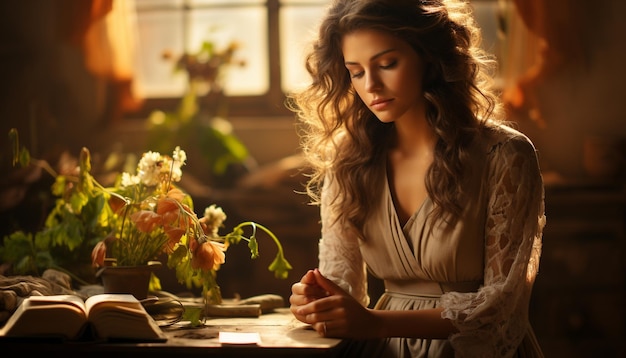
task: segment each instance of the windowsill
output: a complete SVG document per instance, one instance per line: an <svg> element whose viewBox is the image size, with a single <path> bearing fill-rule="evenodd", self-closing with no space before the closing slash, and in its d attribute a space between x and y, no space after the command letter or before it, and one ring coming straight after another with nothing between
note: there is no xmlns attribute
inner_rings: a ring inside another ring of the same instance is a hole
<svg viewBox="0 0 626 358"><path fill-rule="evenodd" d="M292 155L298 152L299 142L295 128L294 115L290 116L269 116L259 117L245 116L228 118L233 127L233 131L246 146L258 164L262 165L276 161ZM147 135L149 130L145 119L137 118L129 118L117 123L111 124L110 128L103 131L98 135L98 140L89 147L106 149L112 146L121 144L126 152L140 153L146 150Z"/></svg>

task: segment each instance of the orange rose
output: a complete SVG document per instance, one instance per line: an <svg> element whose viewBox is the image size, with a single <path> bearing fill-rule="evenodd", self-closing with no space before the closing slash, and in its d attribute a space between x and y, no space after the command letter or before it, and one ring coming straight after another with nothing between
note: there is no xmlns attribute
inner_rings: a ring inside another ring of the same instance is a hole
<svg viewBox="0 0 626 358"><path fill-rule="evenodd" d="M145 233L149 233L153 231L156 227L162 224L162 216L152 211L146 210L142 210L131 214L130 218L135 224L138 230Z"/></svg>
<svg viewBox="0 0 626 358"><path fill-rule="evenodd" d="M186 229L172 226L165 226L164 229L165 234L168 236L167 249L170 253L173 250L175 245L179 242L181 237L186 233Z"/></svg>
<svg viewBox="0 0 626 358"><path fill-rule="evenodd" d="M160 197L157 202L156 211L158 214L168 219L166 222L170 223L177 218L180 210L179 205L175 200L167 197Z"/></svg>
<svg viewBox="0 0 626 358"><path fill-rule="evenodd" d="M225 261L225 246L221 243L215 242L210 240L200 244L194 240L191 240L193 256L191 262L192 268L197 269L207 269L217 270Z"/></svg>
<svg viewBox="0 0 626 358"><path fill-rule="evenodd" d="M186 216L182 216L187 221L182 223L178 222L181 218L181 208L190 215L196 216L187 205L182 204L175 199L170 197L160 197L157 203L157 207L156 212L163 217L163 223L166 225L181 226L186 225L190 225L192 222L192 220Z"/></svg>
<svg viewBox="0 0 626 358"><path fill-rule="evenodd" d="M183 191L177 188L171 188L167 193L167 197L175 200L181 203L182 203L186 195Z"/></svg>

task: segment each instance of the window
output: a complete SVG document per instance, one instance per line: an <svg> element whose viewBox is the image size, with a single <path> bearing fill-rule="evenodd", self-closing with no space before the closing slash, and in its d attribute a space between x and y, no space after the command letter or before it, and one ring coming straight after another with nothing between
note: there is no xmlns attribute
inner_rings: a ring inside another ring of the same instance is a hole
<svg viewBox="0 0 626 358"><path fill-rule="evenodd" d="M503 32L503 17L506 10L503 2L496 0L472 0L471 3L475 18L481 29L482 35L482 47L487 51L495 55L501 66L502 55L504 50L502 40ZM496 85L501 86L499 75L500 74L496 73Z"/></svg>
<svg viewBox="0 0 626 358"><path fill-rule="evenodd" d="M284 107L284 93L292 88L290 84L302 83L305 79L302 51L326 5L327 0L135 0L136 5L139 46L136 66L139 91L146 99L144 111L149 112L152 108L171 109L175 107L186 86L186 78L183 74L174 72L174 62L163 59L163 53L169 51L175 58L186 52L196 52L203 41L211 40L219 50L234 41L240 46L234 55L245 62L245 66L229 68L224 90L229 102L229 113L235 116L266 116L290 114Z"/></svg>
<svg viewBox="0 0 626 358"><path fill-rule="evenodd" d="M181 73L174 73L174 63L163 59L163 52L168 51L176 57L187 51L195 53L204 40L211 40L218 49L234 41L240 46L235 55L247 65L230 69L226 78L225 93L229 102L229 114L235 116L272 116L289 114L284 105L284 93L298 87L306 81L303 52L308 44L327 5L329 0L135 0L139 43L139 54L136 65L139 90L146 99L144 115L155 108L174 109L186 87L186 77ZM478 20L489 34L486 39L487 46L496 46L496 20L497 0L474 0Z"/></svg>

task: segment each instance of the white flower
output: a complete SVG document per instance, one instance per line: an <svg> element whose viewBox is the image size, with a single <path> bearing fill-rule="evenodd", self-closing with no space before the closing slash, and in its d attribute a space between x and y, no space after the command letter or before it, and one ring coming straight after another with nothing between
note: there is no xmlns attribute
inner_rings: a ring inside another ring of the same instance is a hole
<svg viewBox="0 0 626 358"><path fill-rule="evenodd" d="M129 173L125 172L123 174L122 172L121 185L124 187L128 187L139 184L140 183L140 179L138 176L134 175L130 175Z"/></svg>
<svg viewBox="0 0 626 358"><path fill-rule="evenodd" d="M211 233L213 237L218 237L218 231L222 224L227 218L224 212L221 207L218 207L214 204L210 206L205 208L204 217L200 221L206 224L207 230Z"/></svg>
<svg viewBox="0 0 626 358"><path fill-rule="evenodd" d="M177 146L174 151L173 154L173 160L180 166L184 165L186 161L187 157L186 158L186 153L185 151L180 149L180 146Z"/></svg>
<svg viewBox="0 0 626 358"><path fill-rule="evenodd" d="M173 182L177 182L181 180L182 174L182 166L185 165L186 158L186 154L184 150L181 150L178 145L173 152L173 161L171 164L171 179Z"/></svg>
<svg viewBox="0 0 626 358"><path fill-rule="evenodd" d="M138 165L138 171L137 175L143 184L149 186L154 186L158 184L160 180L160 173L163 162L163 160L160 153L156 152L149 151L144 153Z"/></svg>

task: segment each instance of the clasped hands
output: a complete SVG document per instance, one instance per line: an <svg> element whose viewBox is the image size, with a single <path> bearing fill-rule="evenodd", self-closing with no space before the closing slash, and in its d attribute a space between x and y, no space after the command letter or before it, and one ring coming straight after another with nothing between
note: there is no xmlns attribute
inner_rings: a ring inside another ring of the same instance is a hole
<svg viewBox="0 0 626 358"><path fill-rule="evenodd" d="M378 331L381 326L379 319L372 310L364 307L349 294L333 282L322 275L317 268L306 272L300 281L292 285L292 293L289 300L291 313L300 321L311 325L323 337L340 337L361 339L378 337Z"/></svg>

